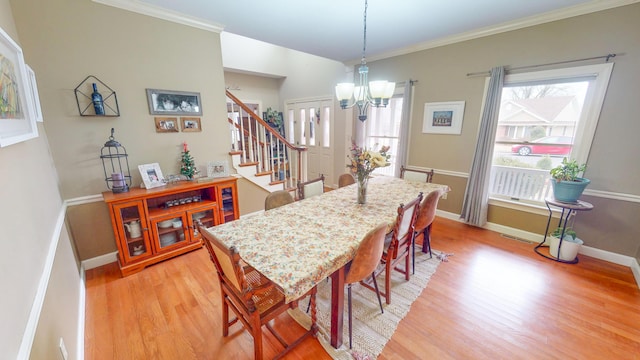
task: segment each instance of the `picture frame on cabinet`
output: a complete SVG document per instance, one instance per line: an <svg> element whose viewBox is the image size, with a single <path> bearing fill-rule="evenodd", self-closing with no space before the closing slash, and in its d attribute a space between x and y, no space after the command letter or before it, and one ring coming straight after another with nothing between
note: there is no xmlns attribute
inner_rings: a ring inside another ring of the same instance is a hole
<svg viewBox="0 0 640 360"><path fill-rule="evenodd" d="M192 92L166 90L152 89L146 89L150 114L155 115L187 115L202 116L202 111L200 93Z"/></svg>
<svg viewBox="0 0 640 360"><path fill-rule="evenodd" d="M159 165L158 163L152 163L150 164L144 164L138 166L145 188L149 189L166 185L166 183Z"/></svg>
<svg viewBox="0 0 640 360"><path fill-rule="evenodd" d="M229 175L229 168L228 161L212 161L207 163L207 176L211 178L228 177Z"/></svg>
<svg viewBox="0 0 640 360"><path fill-rule="evenodd" d="M0 75L3 79L0 83L0 93L5 94L0 100L0 148L38 137L36 120L27 71L22 50L4 30L0 27Z"/></svg>
<svg viewBox="0 0 640 360"><path fill-rule="evenodd" d="M464 110L465 105L465 101L451 101L449 102L441 102L425 103L424 110L424 115L422 133L443 134L449 134L460 135L461 133Z"/></svg>

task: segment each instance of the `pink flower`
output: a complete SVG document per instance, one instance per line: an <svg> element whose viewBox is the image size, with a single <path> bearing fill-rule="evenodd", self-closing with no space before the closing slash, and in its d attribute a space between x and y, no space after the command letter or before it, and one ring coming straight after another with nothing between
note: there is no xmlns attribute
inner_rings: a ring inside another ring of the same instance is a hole
<svg viewBox="0 0 640 360"><path fill-rule="evenodd" d="M188 151L188 147L186 142L183 142L183 151L186 152Z"/></svg>

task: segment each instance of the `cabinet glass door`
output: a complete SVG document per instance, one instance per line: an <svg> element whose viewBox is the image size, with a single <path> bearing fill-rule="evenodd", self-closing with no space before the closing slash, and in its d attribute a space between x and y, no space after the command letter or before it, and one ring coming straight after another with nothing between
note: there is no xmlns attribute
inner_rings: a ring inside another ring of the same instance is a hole
<svg viewBox="0 0 640 360"><path fill-rule="evenodd" d="M118 229L118 237L122 243L121 247L124 252L122 260L126 262L133 261L151 253L143 208L141 202L132 202L116 205L114 207L115 215L119 218L117 223L122 225Z"/></svg>
<svg viewBox="0 0 640 360"><path fill-rule="evenodd" d="M225 184L219 184L219 198L221 213L221 223L226 223L238 219L238 214L237 195L236 190L235 183L231 183L227 185Z"/></svg>
<svg viewBox="0 0 640 360"><path fill-rule="evenodd" d="M176 247L180 244L186 243L189 239L185 230L187 227L186 218L184 213L179 214L171 214L150 220L155 239L154 244L157 252L167 249Z"/></svg>
<svg viewBox="0 0 640 360"><path fill-rule="evenodd" d="M214 203L210 206L205 208L197 209L190 211L187 216L190 221L189 226L191 233L193 241L201 240L201 236L198 232L196 224L200 223L203 227L211 227L217 224L218 215L218 211L217 204Z"/></svg>

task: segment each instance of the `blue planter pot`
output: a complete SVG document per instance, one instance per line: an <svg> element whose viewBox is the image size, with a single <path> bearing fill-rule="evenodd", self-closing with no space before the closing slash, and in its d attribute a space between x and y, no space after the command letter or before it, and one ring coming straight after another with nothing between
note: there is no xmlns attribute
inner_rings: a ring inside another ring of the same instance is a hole
<svg viewBox="0 0 640 360"><path fill-rule="evenodd" d="M551 180L555 199L562 202L575 203L582 194L584 190L590 182L590 179L580 178L575 181L562 181L558 182L553 179Z"/></svg>

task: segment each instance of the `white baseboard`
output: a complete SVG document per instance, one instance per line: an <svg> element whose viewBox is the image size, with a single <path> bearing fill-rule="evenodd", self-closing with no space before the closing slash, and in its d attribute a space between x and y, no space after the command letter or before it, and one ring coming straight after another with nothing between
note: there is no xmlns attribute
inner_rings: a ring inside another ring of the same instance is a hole
<svg viewBox="0 0 640 360"><path fill-rule="evenodd" d="M640 265L637 260L635 260L631 267L631 269L633 273L637 283L637 284L640 289Z"/></svg>
<svg viewBox="0 0 640 360"><path fill-rule="evenodd" d="M580 249L579 254L581 254L616 264L630 267L634 275L638 288L640 288L640 265L636 259L632 257L611 252L583 245ZM493 223L487 223L484 228L510 236L535 243L539 243L544 239L543 235L529 232ZM456 221L463 222L458 214L437 210L437 215L441 217Z"/></svg>
<svg viewBox="0 0 640 360"><path fill-rule="evenodd" d="M99 267L117 261L117 257L118 253L117 251L110 253L99 256L82 261L81 264L84 270L87 270Z"/></svg>
<svg viewBox="0 0 640 360"><path fill-rule="evenodd" d="M85 268L81 264L80 273L79 295L78 318L78 323L77 327L78 331L77 338L77 345L76 352L78 360L84 359L84 349L85 327L86 295L86 285Z"/></svg>
<svg viewBox="0 0 640 360"><path fill-rule="evenodd" d="M35 298L33 302L17 357L17 359L26 360L30 358L31 351L44 301L53 267L59 241L65 222L65 218L67 206L64 202L59 211L55 227L50 242L43 270L38 285Z"/></svg>

